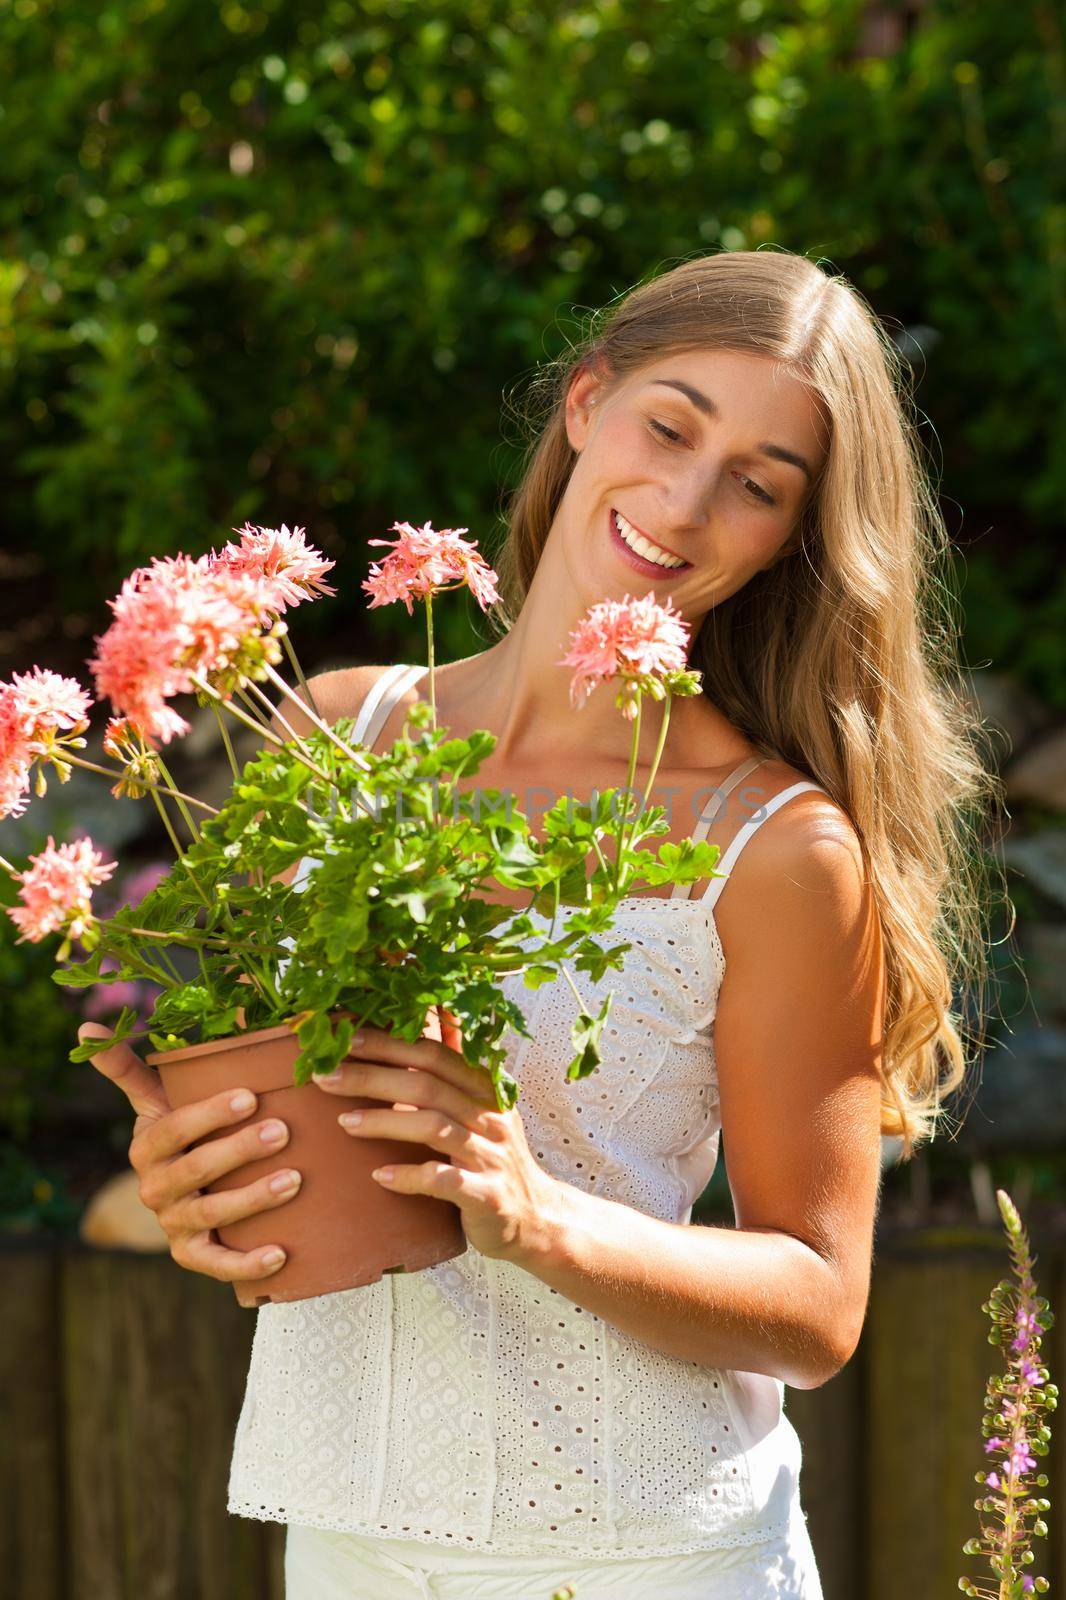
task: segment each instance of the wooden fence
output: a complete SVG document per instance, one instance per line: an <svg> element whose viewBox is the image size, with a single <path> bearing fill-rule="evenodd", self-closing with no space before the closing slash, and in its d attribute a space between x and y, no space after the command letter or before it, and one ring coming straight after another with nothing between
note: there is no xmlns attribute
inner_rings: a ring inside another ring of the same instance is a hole
<svg viewBox="0 0 1066 1600"><path fill-rule="evenodd" d="M223 1284L181 1270L168 1258L6 1240L0 1248L0 1594L7 1600L282 1600L284 1528L229 1516L225 1507L230 1449L244 1386L254 1318ZM980 1305L1009 1267L1002 1231L905 1234L877 1244L870 1304L860 1347L844 1371L820 1390L786 1390L786 1407L804 1445L802 1494L827 1600L949 1600L962 1573L987 1576L987 1571L960 1551L977 1529L975 1472L986 1462L980 1428L986 1378L1003 1367L1001 1352L986 1341L990 1322ZM1066 1442L1051 1413L1053 1452L1041 1465L1050 1475L1051 1537L1036 1541L1036 1571L1061 1584L1066 1578ZM1037 1281L1058 1315L1041 1351L1057 1383L1066 1373L1066 1240L1038 1245Z"/></svg>

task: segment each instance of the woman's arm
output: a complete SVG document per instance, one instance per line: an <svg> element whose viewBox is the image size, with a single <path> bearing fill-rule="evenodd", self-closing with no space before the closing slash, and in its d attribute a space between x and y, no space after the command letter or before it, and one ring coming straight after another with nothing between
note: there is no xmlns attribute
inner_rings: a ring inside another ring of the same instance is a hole
<svg viewBox="0 0 1066 1600"><path fill-rule="evenodd" d="M727 960L714 1027L723 1131L736 1228L669 1223L566 1184L554 1186L555 1203L541 1227L527 1234L513 1260L578 1305L663 1352L701 1365L766 1373L795 1388L817 1388L847 1363L858 1341L867 1306L881 1166L879 1072L884 1002L884 971L880 924L852 826L831 802L811 794L791 802L778 827L761 828L738 859L720 928Z"/></svg>

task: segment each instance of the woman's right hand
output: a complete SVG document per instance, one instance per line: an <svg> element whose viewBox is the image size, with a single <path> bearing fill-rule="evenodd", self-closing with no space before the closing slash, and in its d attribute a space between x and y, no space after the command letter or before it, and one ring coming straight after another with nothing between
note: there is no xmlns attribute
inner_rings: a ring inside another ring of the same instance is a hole
<svg viewBox="0 0 1066 1600"><path fill-rule="evenodd" d="M284 1166L244 1187L205 1195L202 1186L267 1152L282 1151L288 1138L288 1127L277 1120L248 1122L256 1107L256 1097L248 1090L248 1105L233 1109L234 1089L172 1109L157 1074L124 1042L94 1054L91 1064L120 1087L137 1114L128 1154L131 1165L138 1174L140 1200L155 1213L168 1238L171 1257L181 1267L224 1281L260 1279L277 1271L286 1257L270 1262L271 1245L244 1253L224 1247L213 1235L214 1228L283 1204L298 1192L300 1181L275 1193L270 1186L289 1171ZM78 1029L79 1039L109 1037L107 1028L87 1022ZM208 1134L233 1124L235 1132L189 1150L188 1146ZM273 1127L278 1137L264 1141L262 1134Z"/></svg>

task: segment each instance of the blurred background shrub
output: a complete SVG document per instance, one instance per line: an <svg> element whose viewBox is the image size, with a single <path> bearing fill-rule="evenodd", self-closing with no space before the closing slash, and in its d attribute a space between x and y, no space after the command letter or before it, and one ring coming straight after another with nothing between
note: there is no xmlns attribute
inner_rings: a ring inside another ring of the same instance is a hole
<svg viewBox="0 0 1066 1600"><path fill-rule="evenodd" d="M337 564L338 597L296 621L295 640L307 667L420 656L420 624L397 606L368 612L360 586L376 538L398 519L466 527L490 558L529 435L522 387L538 363L564 350L592 312L673 262L708 250L788 247L845 274L881 316L914 371L925 446L954 544L966 650L983 710L1000 733L1014 820L1010 859L1028 899L1034 995L1003 947L1005 1013L1046 1022L1034 1070L1062 1077L1063 811L1066 806L1066 567L1061 558L1066 465L1063 387L1066 129L1061 14L1051 4L722 0L602 0L552 8L506 0L228 0L207 9L191 0L19 0L0 11L0 116L6 181L0 190L0 672L41 664L80 674L122 578L155 555L217 546L243 521L298 524ZM11 1145L0 1208L51 1225L58 1178L46 1171L54 1096L66 1097L64 1159L77 1193L123 1162L128 1129L112 1088L64 1063L73 1020L43 954L18 945L2 918L0 1118ZM136 869L163 852L146 805L111 802L102 783L39 801L20 824L0 823L0 849L17 858L74 819ZM439 616L442 656L466 655L488 641L484 622L457 598ZM989 1224L997 1224L979 1132L962 1166ZM917 1208L930 1205L929 1159L907 1176ZM1030 1180L1062 1195L1061 1174L1047 1152ZM77 1098L96 1109L79 1140L69 1134ZM1009 1170L1001 1177L1025 1210L1026 1186ZM206 761L194 735L182 762Z"/></svg>

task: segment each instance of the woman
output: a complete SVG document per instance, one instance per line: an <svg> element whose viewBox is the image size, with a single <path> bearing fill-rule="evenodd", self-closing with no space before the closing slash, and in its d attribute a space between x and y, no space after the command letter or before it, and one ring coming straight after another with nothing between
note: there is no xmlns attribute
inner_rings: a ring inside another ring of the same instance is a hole
<svg viewBox="0 0 1066 1600"><path fill-rule="evenodd" d="M581 1600L646 1592L714 1600L821 1594L799 1493L800 1444L782 1409L784 1387L816 1388L848 1362L864 1325L884 1134L901 1134L905 1159L932 1133L967 1064L951 982L982 977L981 903L968 864L972 807L993 784L974 751L967 699L950 688L951 644L928 602L943 533L899 386L896 353L856 291L799 255L762 250L695 258L635 290L545 377L547 405L508 516L496 644L438 672L437 717L458 734L488 727L498 741L476 782L545 801L626 783L629 730L606 693L573 712L561 660L571 628L596 600L652 592L688 622L705 694L676 701L653 800L668 804L672 839L703 835L722 849L717 876L682 896L633 895L618 909L618 933L633 942L624 971L584 990L616 989L600 1072L573 1085L562 1076L575 1000L558 984L514 998L536 1009L533 1041L515 1042L519 1106L500 1115L458 1048L368 1030L330 1091L380 1098L361 1131L431 1145L441 1158L380 1177L402 1192L439 1194L459 1205L470 1249L436 1268L315 1300L261 1307L230 1479L230 1511L287 1523L286 1582L292 1600L398 1595L547 1597L569 1579ZM125 1088L139 1113L130 1154L180 1264L228 1280L265 1275L264 1254L226 1251L210 1235L215 1224L283 1201L260 1185L203 1198L182 1152L209 1129L244 1124L211 1146L220 1173L258 1151L259 1125L220 1099L171 1113L148 1071L121 1045L93 1059ZM388 745L419 688L402 664L320 674L312 689L328 717L358 716L358 736ZM736 1228L689 1227L692 1205L712 1174L724 1130ZM639 758L649 765L659 728L646 717Z"/></svg>

